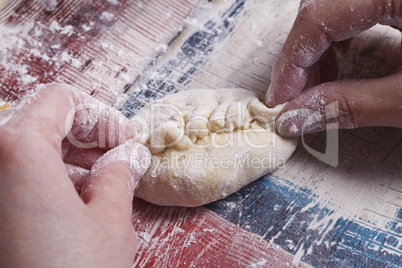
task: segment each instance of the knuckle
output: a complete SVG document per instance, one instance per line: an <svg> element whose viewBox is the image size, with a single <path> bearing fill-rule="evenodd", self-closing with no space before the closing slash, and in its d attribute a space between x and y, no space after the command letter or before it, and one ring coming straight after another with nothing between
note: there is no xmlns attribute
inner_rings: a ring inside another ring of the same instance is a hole
<svg viewBox="0 0 402 268"><path fill-rule="evenodd" d="M340 103L340 107L342 112L339 115L339 123L342 129L350 129L357 128L358 126L357 120L358 116L357 111L360 109L356 108L357 103L354 104L350 102L349 98L341 91L340 90L338 100Z"/></svg>

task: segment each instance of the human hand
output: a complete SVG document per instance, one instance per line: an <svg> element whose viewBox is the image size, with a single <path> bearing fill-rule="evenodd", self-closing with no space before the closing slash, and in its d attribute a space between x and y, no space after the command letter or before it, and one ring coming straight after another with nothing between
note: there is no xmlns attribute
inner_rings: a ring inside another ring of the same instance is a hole
<svg viewBox="0 0 402 268"><path fill-rule="evenodd" d="M402 71L383 78L367 80L348 80L333 82L327 82L337 79L337 67L336 56L332 43L336 41L342 41L343 48L347 47L348 39L378 23L402 28L402 2L396 0L390 1L386 0L372 1L348 0L337 1L321 0L306 0L301 3L298 16L280 54L274 64L272 74L272 81L266 96L266 104L270 107L289 101L277 119L277 128L279 133L284 136L299 136L303 134L324 130L329 123L338 123L339 128L351 128L373 126L385 126L402 127ZM326 113L325 109L328 105L332 105L332 111Z"/></svg>
<svg viewBox="0 0 402 268"><path fill-rule="evenodd" d="M110 109L93 109L99 102L71 86L52 84L39 91L21 105L0 121L0 219L0 267L132 267L137 242L131 219L133 192L136 184L148 168L150 161L150 153L146 147L125 141L125 129L130 139L135 134L134 129L123 116ZM91 169L80 188L78 193L68 175L65 162ZM92 142L93 148L83 149L70 145L64 136L70 131L76 139L73 143L87 144ZM92 108L71 112L73 108L89 102Z"/></svg>

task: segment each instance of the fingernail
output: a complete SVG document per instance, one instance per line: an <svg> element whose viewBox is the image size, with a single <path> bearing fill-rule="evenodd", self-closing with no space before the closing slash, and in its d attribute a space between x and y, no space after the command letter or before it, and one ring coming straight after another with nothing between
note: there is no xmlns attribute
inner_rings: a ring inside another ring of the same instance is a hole
<svg viewBox="0 0 402 268"><path fill-rule="evenodd" d="M316 111L309 109L300 109L296 110L287 111L278 117L276 122L277 126L277 130L280 135L287 137L295 137L311 133L320 131L325 129L325 118L320 111Z"/></svg>
<svg viewBox="0 0 402 268"><path fill-rule="evenodd" d="M274 96L273 91L272 84L270 84L270 86L268 88L265 98L265 103L267 106L271 108L274 104L273 103L274 99L273 101Z"/></svg>
<svg viewBox="0 0 402 268"><path fill-rule="evenodd" d="M126 143L109 151L99 159L91 169L91 173L97 173L99 169L111 163L116 162L122 162L127 163L129 167L132 171L132 175L128 183L130 187L134 190L140 180L148 169L151 162L151 155L148 149L144 146L140 144L136 143Z"/></svg>

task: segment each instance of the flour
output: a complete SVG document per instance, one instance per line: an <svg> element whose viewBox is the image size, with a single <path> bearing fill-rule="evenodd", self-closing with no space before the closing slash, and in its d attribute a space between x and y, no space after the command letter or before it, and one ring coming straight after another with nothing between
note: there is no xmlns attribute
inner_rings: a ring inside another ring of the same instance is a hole
<svg viewBox="0 0 402 268"><path fill-rule="evenodd" d="M44 4L45 9L50 12L55 11L57 7L58 3L58 0L46 0L44 1L40 1L38 2L42 4L43 6Z"/></svg>
<svg viewBox="0 0 402 268"><path fill-rule="evenodd" d="M88 32L89 31L93 28L94 24L94 22L90 22L89 24L82 24L81 27L84 31L84 32Z"/></svg>
<svg viewBox="0 0 402 268"><path fill-rule="evenodd" d="M314 3L316 1L314 0L302 0L300 3L300 4L299 8L298 13L302 12L307 6Z"/></svg>
<svg viewBox="0 0 402 268"><path fill-rule="evenodd" d="M299 132L299 128L294 124L292 124L290 128L290 132L294 134L298 133Z"/></svg>
<svg viewBox="0 0 402 268"><path fill-rule="evenodd" d="M62 46L60 43L46 44L39 40L51 33L65 38L70 36L75 33L74 27L71 25L61 26L57 21L53 21L49 25L45 25L39 22L31 22L16 26L10 25L0 25L0 38L2 41L0 44L0 63L7 74L20 83L22 93L28 85L29 90L33 90L32 85L44 78L42 74L38 74L31 70L31 62L39 60L45 64L50 62L56 68L60 67L62 62L69 64L74 67L79 68L82 64L78 58L66 50L60 53ZM16 56L20 59L18 61L14 60ZM47 75L53 75L49 71ZM12 100L10 104L13 105Z"/></svg>
<svg viewBox="0 0 402 268"><path fill-rule="evenodd" d="M72 35L74 31L74 27L71 25L67 25L63 27L56 21L52 21L50 25L49 26L49 30L53 33L59 33L63 35L71 36Z"/></svg>
<svg viewBox="0 0 402 268"><path fill-rule="evenodd" d="M0 38L3 42L0 42L0 51L1 55L5 55L7 52L14 51L18 51L23 48L29 38L29 32L34 29L35 25L32 21L19 26L13 26L13 27L2 25L0 23Z"/></svg>
<svg viewBox="0 0 402 268"><path fill-rule="evenodd" d="M204 204L223 198L265 174L277 168L281 167L296 147L297 139L285 139L279 136L273 126L277 115L283 106L270 109L263 104L253 92L241 89L215 89L213 90L195 90L183 92L166 97L146 107L134 116L132 120L137 126L138 133L135 141L146 145L153 155L151 166L140 182L136 192L136 196L157 205L178 206L196 206Z"/></svg>
<svg viewBox="0 0 402 268"><path fill-rule="evenodd" d="M103 20L108 21L112 21L114 18L114 14L110 13L111 12L104 11L103 13L102 11L100 18Z"/></svg>
<svg viewBox="0 0 402 268"><path fill-rule="evenodd" d="M106 0L107 3L111 5L118 5L119 3L119 1L117 0Z"/></svg>
<svg viewBox="0 0 402 268"><path fill-rule="evenodd" d="M189 17L184 20L184 22L186 27L192 26L190 27L195 27L195 29L202 30L204 26L202 22L201 24L196 18Z"/></svg>
<svg viewBox="0 0 402 268"><path fill-rule="evenodd" d="M250 265L250 266L247 267L251 268L257 268L266 267L268 261L264 259L262 260L261 260L255 263Z"/></svg>

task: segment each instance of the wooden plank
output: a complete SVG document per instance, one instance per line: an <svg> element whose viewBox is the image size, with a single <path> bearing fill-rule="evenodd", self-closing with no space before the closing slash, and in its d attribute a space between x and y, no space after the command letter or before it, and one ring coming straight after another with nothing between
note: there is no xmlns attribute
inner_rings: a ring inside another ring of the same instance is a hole
<svg viewBox="0 0 402 268"><path fill-rule="evenodd" d="M192 1L178 0L169 5L160 0L142 1L138 0L134 1L121 0L115 1L90 1L85 0L73 1L60 1L56 7L49 6L46 1L34 1L16 0L8 3L0 13L0 37L3 43L0 47L1 62L0 75L0 97L11 102L18 102L22 96L31 90L35 89L37 84L55 82L66 82L77 86L102 101L110 104L114 102L117 97L155 58L161 52L157 48L166 46L170 40L176 36L178 29L182 27L184 20L198 4L199 0Z"/></svg>
<svg viewBox="0 0 402 268"><path fill-rule="evenodd" d="M135 200L134 207L133 222L139 238L140 245L133 267L251 267L308 267L303 264L292 264L293 256L261 238L255 234L249 232L224 220L205 208L182 208L172 207L166 208L151 205L140 200Z"/></svg>
<svg viewBox="0 0 402 268"><path fill-rule="evenodd" d="M297 11L298 0L228 0L215 0L201 5L193 18L186 20L187 28L172 40L184 19L197 2L180 0L167 3L162 1L132 1L121 7L108 6L105 2L65 1L53 11L48 11L36 1L32 4L13 1L0 12L0 36L9 38L14 47L8 52L7 43L0 44L1 56L14 64L14 69L0 68L1 96L16 102L28 92L20 91L25 86L33 88L36 83L50 81L67 81L82 87L85 91L106 102L111 103L129 117L145 104L171 93L192 88L245 87L263 96L270 82L270 71L287 35ZM400 267L402 244L402 204L400 200L402 189L402 134L400 129L382 128L368 128L340 132L340 165L332 168L309 155L304 147L324 148L325 134L309 137L283 168L246 187L232 196L203 208L188 209L156 207L136 200L133 218L141 243L135 263L137 267L170 267L174 266L217 267L279 267L308 264L317 267ZM393 72L398 65L400 34L389 28L377 26L355 38L348 56L340 59L341 78L375 78ZM37 30L45 51L36 43L23 39L27 28L34 35ZM42 26L26 24L34 17L41 18ZM61 28L51 26L52 21L58 21ZM45 60L47 56L57 56L53 61ZM70 37L69 25L75 27ZM175 30L165 35L167 27ZM166 51L164 45L173 40Z"/></svg>

